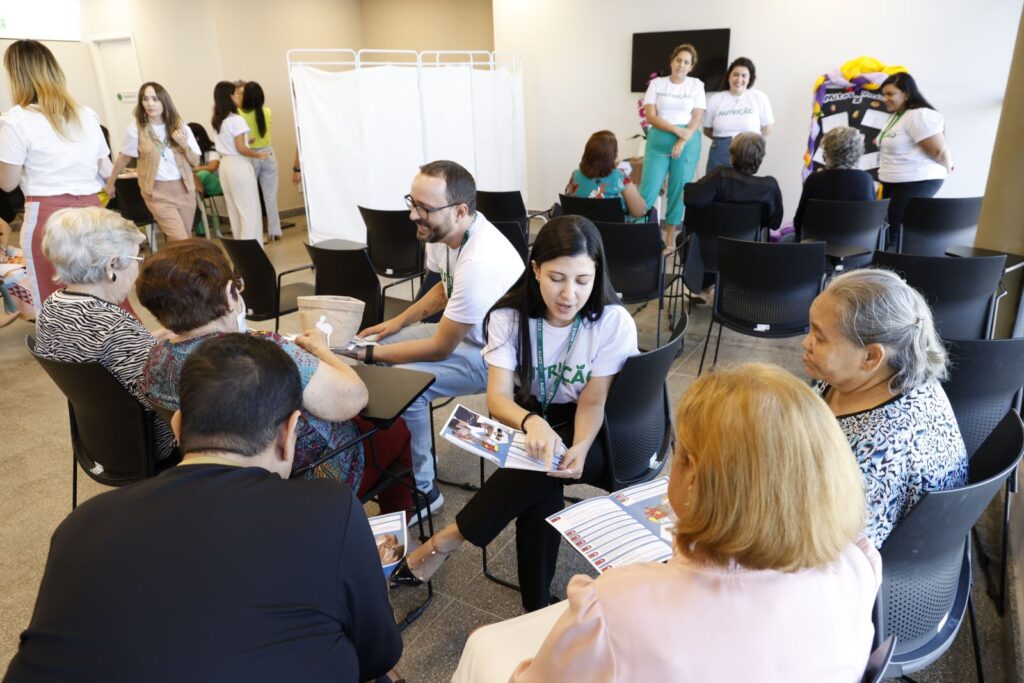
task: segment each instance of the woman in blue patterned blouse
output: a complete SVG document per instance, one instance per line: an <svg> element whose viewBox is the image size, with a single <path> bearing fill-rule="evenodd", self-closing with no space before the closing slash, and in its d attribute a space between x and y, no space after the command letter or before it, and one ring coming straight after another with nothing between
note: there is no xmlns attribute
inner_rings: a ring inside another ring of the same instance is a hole
<svg viewBox="0 0 1024 683"><path fill-rule="evenodd" d="M939 382L946 376L947 353L934 327L931 311L922 296L889 270L864 268L834 278L810 308L811 328L803 343L806 372L819 381L819 389L846 434L865 479L868 507L867 535L879 548L899 522L926 492L962 487L967 483L968 464L966 451L953 411Z"/></svg>

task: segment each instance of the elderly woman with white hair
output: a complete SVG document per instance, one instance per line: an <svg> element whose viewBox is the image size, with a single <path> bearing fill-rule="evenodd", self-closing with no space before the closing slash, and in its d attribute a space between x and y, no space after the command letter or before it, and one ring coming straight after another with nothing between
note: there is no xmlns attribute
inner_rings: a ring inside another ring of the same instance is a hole
<svg viewBox="0 0 1024 683"><path fill-rule="evenodd" d="M818 388L845 433L864 476L868 507L866 535L879 547L925 492L958 488L967 484L968 464L965 446L951 406L939 382L946 376L947 353L935 329L931 312L923 297L891 271L880 269L862 269L833 278L810 308L810 331L803 341L803 362L808 374L820 381Z"/></svg>
<svg viewBox="0 0 1024 683"><path fill-rule="evenodd" d="M865 171L859 168L860 160L864 153L864 135L853 127L840 126L831 130L822 138L822 146L825 168L812 174L805 180L802 192L794 218L794 228L800 230L807 201L811 199L841 201L872 200L876 199L876 192L873 178Z"/></svg>
<svg viewBox="0 0 1024 683"><path fill-rule="evenodd" d="M135 225L114 212L97 207L59 209L48 221L42 247L46 256L55 268L57 279L66 286L54 292L43 303L37 319L36 354L62 362L99 362L140 402L147 405L139 384L150 350L157 340L136 318L122 307L133 287L139 271L139 247L144 238ZM168 457L174 449L174 437L163 420L156 420L156 434L159 458Z"/></svg>

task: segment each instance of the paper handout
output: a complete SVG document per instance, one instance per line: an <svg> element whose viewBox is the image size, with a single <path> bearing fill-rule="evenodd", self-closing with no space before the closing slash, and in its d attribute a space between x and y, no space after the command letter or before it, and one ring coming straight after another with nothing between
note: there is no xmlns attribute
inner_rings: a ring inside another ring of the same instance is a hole
<svg viewBox="0 0 1024 683"><path fill-rule="evenodd" d="M554 471L560 464L562 456L566 450L564 444L560 444L555 453L550 468L546 468L544 462L528 455L526 451L524 433L481 415L461 405L456 405L450 417L440 432L441 436L460 448L492 462L502 468L506 468L539 471Z"/></svg>

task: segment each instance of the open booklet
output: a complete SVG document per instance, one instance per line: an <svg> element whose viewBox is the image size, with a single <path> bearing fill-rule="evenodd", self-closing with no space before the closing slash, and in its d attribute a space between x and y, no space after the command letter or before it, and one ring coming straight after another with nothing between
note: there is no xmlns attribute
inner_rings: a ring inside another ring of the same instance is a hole
<svg viewBox="0 0 1024 683"><path fill-rule="evenodd" d="M559 443L553 458L551 468L546 468L544 462L528 455L525 448L524 433L481 415L461 405L457 405L440 433L442 437L464 450L495 463L497 467L537 471L553 471L558 468L566 449L563 443Z"/></svg>
<svg viewBox="0 0 1024 683"><path fill-rule="evenodd" d="M668 477L662 477L624 489L607 496L588 499L575 504L547 518L548 523L555 527L592 566L600 572L619 566L641 562L664 561L672 556L673 524L675 517L667 498Z"/></svg>
<svg viewBox="0 0 1024 683"><path fill-rule="evenodd" d="M405 511L399 511L369 518L370 527L375 539L385 577L389 577L396 566L406 555L408 547L408 541Z"/></svg>

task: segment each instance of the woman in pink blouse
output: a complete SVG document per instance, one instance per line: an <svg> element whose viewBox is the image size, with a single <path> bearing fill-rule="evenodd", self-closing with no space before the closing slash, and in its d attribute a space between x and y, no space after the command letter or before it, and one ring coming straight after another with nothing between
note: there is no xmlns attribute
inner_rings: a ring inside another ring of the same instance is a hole
<svg viewBox="0 0 1024 683"><path fill-rule="evenodd" d="M519 663L510 681L586 681L591 682L746 680L859 682L871 650L873 631L871 611L881 576L880 558L871 543L860 535L865 515L862 478L845 438L824 402L799 379L772 365L748 364L699 377L683 398L677 418L677 448L667 493L676 516L674 557L667 563L644 563L613 569L595 579L580 574L569 582L567 607L552 606L563 611L532 658ZM486 661L498 646L530 648L530 631L545 618L536 613L481 629L470 639L456 678L468 673L473 681L503 680L510 670L498 673Z"/></svg>

